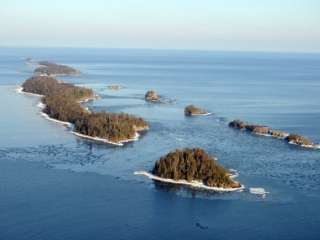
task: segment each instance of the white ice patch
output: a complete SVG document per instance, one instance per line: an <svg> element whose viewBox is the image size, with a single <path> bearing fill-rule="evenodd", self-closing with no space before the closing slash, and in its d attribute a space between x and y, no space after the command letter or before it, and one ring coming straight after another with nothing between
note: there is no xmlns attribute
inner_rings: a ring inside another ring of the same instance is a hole
<svg viewBox="0 0 320 240"><path fill-rule="evenodd" d="M320 144L315 144L314 147L316 149L320 149Z"/></svg>
<svg viewBox="0 0 320 240"><path fill-rule="evenodd" d="M41 108L39 109L43 109L47 106L41 102L40 101L37 105L37 107Z"/></svg>
<svg viewBox="0 0 320 240"><path fill-rule="evenodd" d="M266 194L270 193L264 190L266 189L262 188L249 188L249 192L252 194L257 195L259 195L263 198L267 197L266 196Z"/></svg>
<svg viewBox="0 0 320 240"><path fill-rule="evenodd" d="M232 178L233 179L238 177L239 175L238 171L234 169L229 169L230 174L230 178Z"/></svg>

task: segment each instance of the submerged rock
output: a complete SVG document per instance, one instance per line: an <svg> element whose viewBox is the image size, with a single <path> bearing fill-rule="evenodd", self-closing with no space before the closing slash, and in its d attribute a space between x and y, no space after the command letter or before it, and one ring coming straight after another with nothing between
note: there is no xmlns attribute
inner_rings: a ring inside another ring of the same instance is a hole
<svg viewBox="0 0 320 240"><path fill-rule="evenodd" d="M201 182L203 184L210 187L227 188L238 188L242 186L237 182L232 179L229 172L224 168L217 163L216 158L209 156L204 150L197 148L190 149L189 147L185 149L173 151L162 157L156 162L152 173L157 176L163 178L168 179L172 179L176 181L183 180L190 182L195 181Z"/></svg>
<svg viewBox="0 0 320 240"><path fill-rule="evenodd" d="M160 96L158 96L156 92L153 90L149 90L145 95L145 100L151 102L159 102L160 100Z"/></svg>
<svg viewBox="0 0 320 240"><path fill-rule="evenodd" d="M187 105L189 106L185 107L184 114L185 112L185 116L189 116L204 115L208 114L208 112L204 110L193 105Z"/></svg>
<svg viewBox="0 0 320 240"><path fill-rule="evenodd" d="M314 146L314 143L310 140L302 136L295 134L290 134L289 136L284 139L289 143L296 144L301 146L310 147Z"/></svg>

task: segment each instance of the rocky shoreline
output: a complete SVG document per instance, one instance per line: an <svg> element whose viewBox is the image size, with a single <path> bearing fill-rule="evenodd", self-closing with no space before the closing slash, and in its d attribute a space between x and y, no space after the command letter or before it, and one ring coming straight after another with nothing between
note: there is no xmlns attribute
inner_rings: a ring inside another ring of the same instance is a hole
<svg viewBox="0 0 320 240"><path fill-rule="evenodd" d="M243 131L245 131L256 135L272 137L277 139L281 139L287 142L287 143L296 145L302 147L307 148L318 149L319 145L314 143L310 140L302 136L295 134L293 134L278 130L275 130L267 126L262 125L250 124L240 120L234 120L229 123L229 127Z"/></svg>

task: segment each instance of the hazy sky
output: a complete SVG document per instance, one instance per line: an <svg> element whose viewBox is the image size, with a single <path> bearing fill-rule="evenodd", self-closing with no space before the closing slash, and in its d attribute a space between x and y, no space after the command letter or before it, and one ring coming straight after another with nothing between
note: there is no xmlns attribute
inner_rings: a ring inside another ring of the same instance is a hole
<svg viewBox="0 0 320 240"><path fill-rule="evenodd" d="M169 48L223 50L253 50L276 51L320 51L320 0L162 0L0 0L0 46L52 46L138 48Z"/></svg>

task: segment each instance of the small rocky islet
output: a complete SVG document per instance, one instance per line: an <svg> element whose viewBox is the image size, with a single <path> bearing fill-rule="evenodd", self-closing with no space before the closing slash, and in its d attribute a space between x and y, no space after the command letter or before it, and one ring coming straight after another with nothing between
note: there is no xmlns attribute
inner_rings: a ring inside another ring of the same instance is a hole
<svg viewBox="0 0 320 240"><path fill-rule="evenodd" d="M310 140L302 136L296 134L292 134L282 131L278 130L274 130L267 126L251 124L245 122L240 120L234 120L229 123L230 128L236 128L234 129L244 130L257 135L271 136L271 137L279 139L282 139L291 144L300 145L298 146L309 148L314 148L318 145L315 144Z"/></svg>
<svg viewBox="0 0 320 240"><path fill-rule="evenodd" d="M209 113L205 110L201 108L197 107L193 105L189 105L185 107L184 112L185 116L192 117L190 116L195 116L208 115Z"/></svg>
<svg viewBox="0 0 320 240"><path fill-rule="evenodd" d="M146 93L144 99L145 97L145 101L149 102L158 103L161 101L161 97L155 92L157 91L152 90L148 90Z"/></svg>
<svg viewBox="0 0 320 240"><path fill-rule="evenodd" d="M157 104L171 104L175 102L175 100L173 99L166 98L160 95L154 90L149 90L145 93L144 98L144 100L147 102Z"/></svg>

